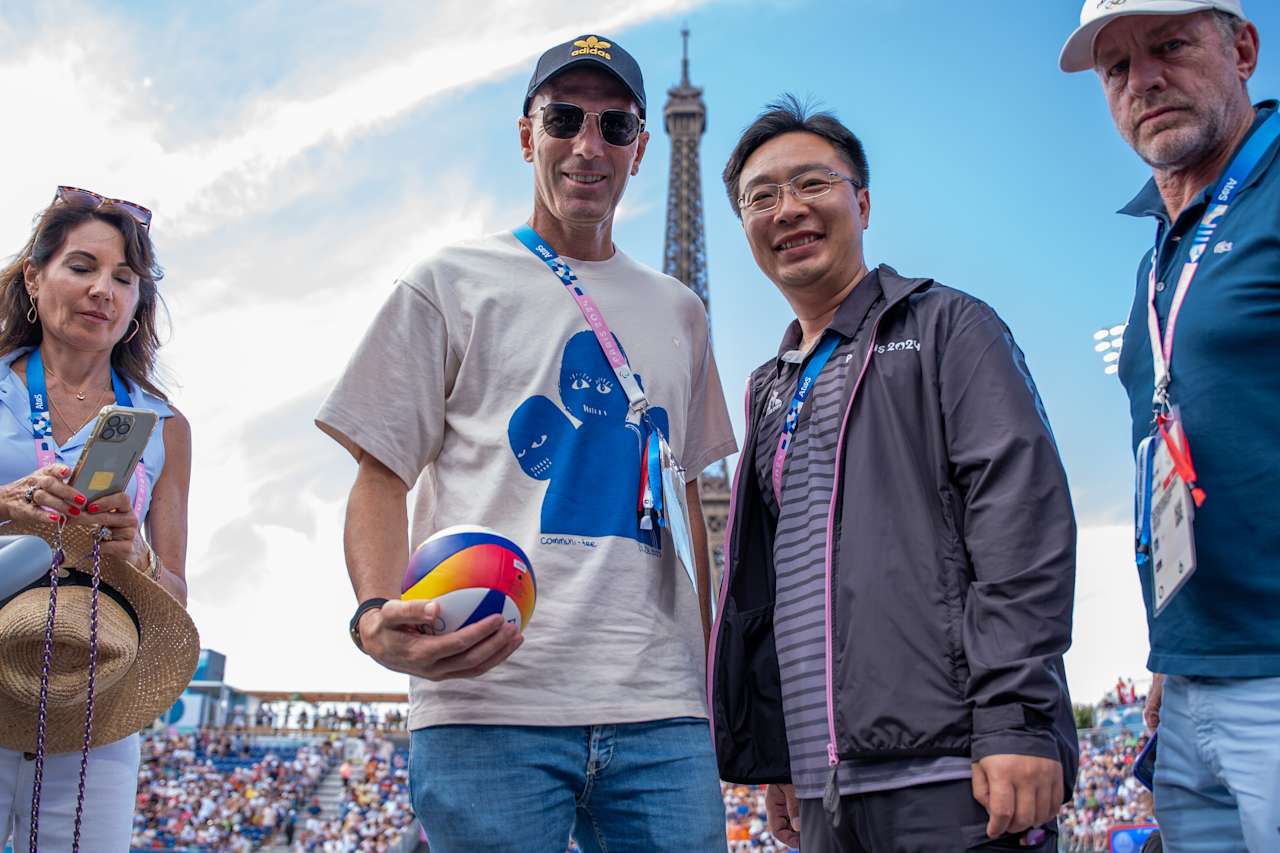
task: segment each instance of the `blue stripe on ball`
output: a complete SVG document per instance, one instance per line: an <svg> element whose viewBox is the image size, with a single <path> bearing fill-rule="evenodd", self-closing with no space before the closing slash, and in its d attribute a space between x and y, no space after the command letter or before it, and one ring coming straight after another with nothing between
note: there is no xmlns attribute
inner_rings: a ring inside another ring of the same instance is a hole
<svg viewBox="0 0 1280 853"><path fill-rule="evenodd" d="M495 613L499 614L503 612L507 596L499 590L489 590L466 621L460 626L459 630L475 623Z"/></svg>

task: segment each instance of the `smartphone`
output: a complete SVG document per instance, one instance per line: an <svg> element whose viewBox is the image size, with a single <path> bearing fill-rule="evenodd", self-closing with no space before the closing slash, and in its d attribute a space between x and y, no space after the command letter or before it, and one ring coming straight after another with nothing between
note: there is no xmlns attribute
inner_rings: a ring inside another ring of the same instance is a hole
<svg viewBox="0 0 1280 853"><path fill-rule="evenodd" d="M158 418L155 412L147 409L110 405L102 409L72 474L70 484L91 502L107 495L125 490L155 427Z"/></svg>
<svg viewBox="0 0 1280 853"><path fill-rule="evenodd" d="M1141 784L1149 790L1154 790L1154 775L1157 756L1157 732L1152 732L1144 747L1139 754L1134 762L1132 772Z"/></svg>

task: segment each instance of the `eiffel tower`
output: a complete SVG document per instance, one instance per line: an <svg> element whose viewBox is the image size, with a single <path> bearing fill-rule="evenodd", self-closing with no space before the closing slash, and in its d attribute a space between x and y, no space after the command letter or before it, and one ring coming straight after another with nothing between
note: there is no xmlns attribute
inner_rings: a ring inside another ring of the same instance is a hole
<svg viewBox="0 0 1280 853"><path fill-rule="evenodd" d="M665 127L671 139L671 157L669 177L663 271L684 283L698 295L709 313L710 309L700 170L700 141L706 127L706 109L702 96L703 88L692 86L689 77L688 44L688 27L682 29L683 51L680 83L668 90L668 99L664 108ZM707 522L712 559L713 586L718 587L723 561L724 535L730 496L727 469L722 460L703 472L700 479L702 503Z"/></svg>

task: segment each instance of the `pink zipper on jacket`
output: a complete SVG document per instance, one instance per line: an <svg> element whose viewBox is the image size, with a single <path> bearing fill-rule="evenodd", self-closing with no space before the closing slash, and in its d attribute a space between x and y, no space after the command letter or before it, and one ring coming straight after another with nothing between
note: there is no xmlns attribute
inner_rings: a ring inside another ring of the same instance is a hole
<svg viewBox="0 0 1280 853"><path fill-rule="evenodd" d="M749 377L745 393L745 420L746 428L743 447L731 482L730 501L724 536L724 565L718 601L719 606L715 615L709 641L709 652L707 664L707 700L710 729L713 751L715 747L715 724L713 694L714 668L716 645L729 583L731 566L730 551L739 481L744 465L743 455L750 453L751 425L751 381Z"/></svg>
<svg viewBox="0 0 1280 853"><path fill-rule="evenodd" d="M875 343L880 319L879 315L871 329L867 353L852 390L841 424L836 450L832 491L828 514L827 543L825 558L825 624L826 654L825 667L828 738L827 751L829 766L835 768L839 762L834 716L832 601L832 574L835 514L839 493L844 449L851 411L859 389L875 352Z"/></svg>
<svg viewBox="0 0 1280 853"><path fill-rule="evenodd" d="M837 445L832 496L828 512L827 546L825 556L825 606L824 625L826 645L825 654L825 683L828 736L827 751L829 766L834 767L839 764L834 717L832 602L832 571L834 536L834 519L839 490L842 458L852 406L875 351L875 342L880 319L878 316L871 331L866 357L859 372L843 417ZM707 698L710 729L713 749L715 745L715 726L713 692L716 646L731 574L732 563L730 551L739 481L745 462L740 458L731 484L730 503L725 530L725 559L719 599L720 607L714 620L710 637L707 667ZM745 416L747 426L742 453L751 453L751 388L749 379L745 397Z"/></svg>

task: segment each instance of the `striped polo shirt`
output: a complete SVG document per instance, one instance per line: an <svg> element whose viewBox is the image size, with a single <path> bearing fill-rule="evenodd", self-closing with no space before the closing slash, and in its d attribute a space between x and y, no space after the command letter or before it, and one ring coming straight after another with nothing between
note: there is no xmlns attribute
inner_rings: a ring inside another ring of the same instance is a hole
<svg viewBox="0 0 1280 853"><path fill-rule="evenodd" d="M801 331L797 320L787 328L772 375L764 389L767 402L752 451L755 471L767 509L777 525L774 543L775 591L774 630L781 680L783 706L793 781L798 798L821 798L829 775L826 681L825 594L825 564L828 518L834 481L837 443L845 405L861 366L874 315L884 299L876 270L871 270L846 298L825 334L842 335L800 413L783 468L781 512L773 491L772 470L784 420L808 354L800 351ZM848 795L970 777L970 761L962 756L840 761L838 774L841 795Z"/></svg>

